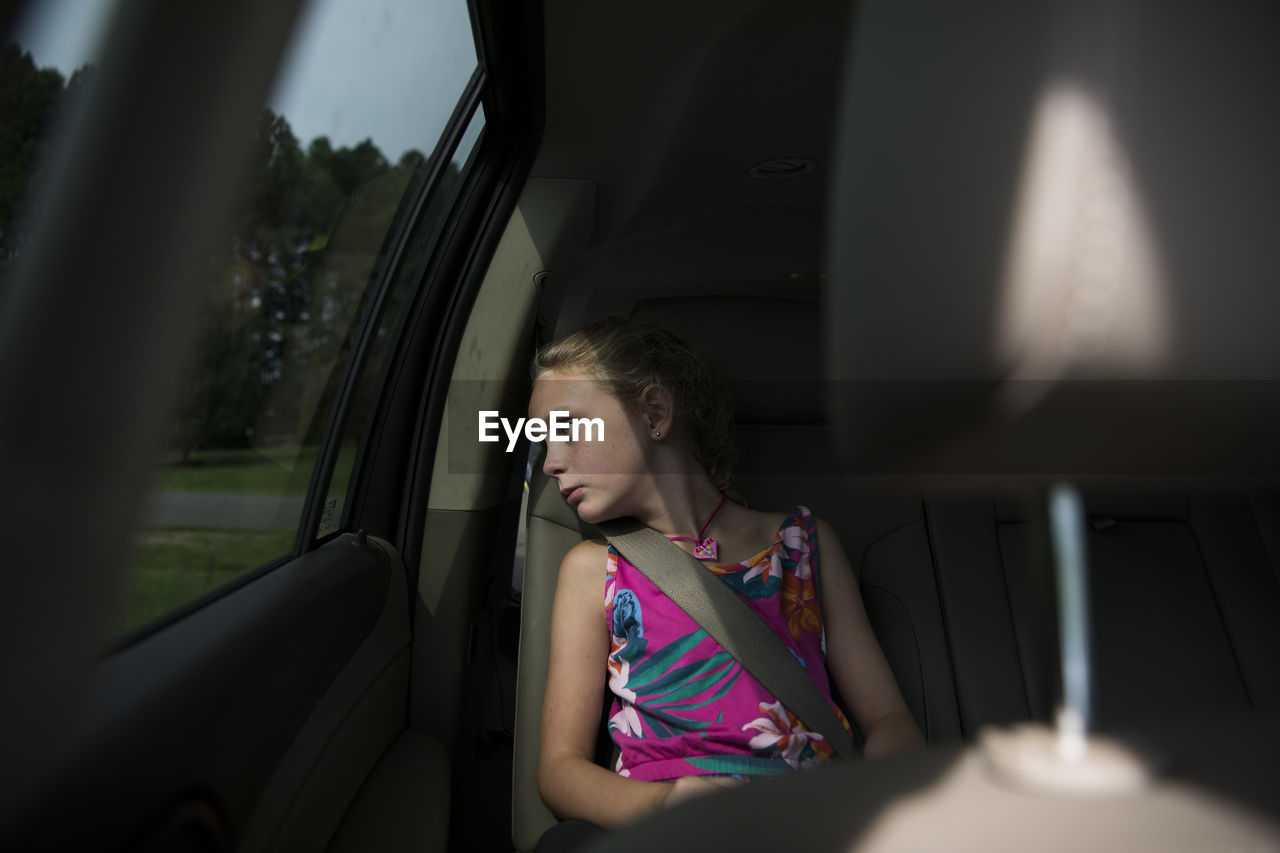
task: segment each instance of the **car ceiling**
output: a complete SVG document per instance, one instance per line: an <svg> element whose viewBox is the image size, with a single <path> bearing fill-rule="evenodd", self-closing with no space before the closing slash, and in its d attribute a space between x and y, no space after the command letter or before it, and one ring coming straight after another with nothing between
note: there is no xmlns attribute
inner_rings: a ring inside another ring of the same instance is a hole
<svg viewBox="0 0 1280 853"><path fill-rule="evenodd" d="M597 291L591 314L611 313L641 297L692 292L766 293L816 298L823 247L823 228L838 82L848 30L848 2L664 2L630 6L570 0L553 0L545 5L546 121L543 141L531 178L589 181L595 189L594 226L582 257L561 265L576 286ZM747 175L752 165L778 158L810 158L816 168L798 177L759 179Z"/></svg>

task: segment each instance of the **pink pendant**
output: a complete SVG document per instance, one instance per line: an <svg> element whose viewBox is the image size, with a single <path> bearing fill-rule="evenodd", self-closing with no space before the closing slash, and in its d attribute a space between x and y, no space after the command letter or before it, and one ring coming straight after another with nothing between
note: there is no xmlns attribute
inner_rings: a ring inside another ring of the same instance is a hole
<svg viewBox="0 0 1280 853"><path fill-rule="evenodd" d="M716 541L712 536L705 539L694 543L693 554L697 559L709 560L717 558L717 545Z"/></svg>

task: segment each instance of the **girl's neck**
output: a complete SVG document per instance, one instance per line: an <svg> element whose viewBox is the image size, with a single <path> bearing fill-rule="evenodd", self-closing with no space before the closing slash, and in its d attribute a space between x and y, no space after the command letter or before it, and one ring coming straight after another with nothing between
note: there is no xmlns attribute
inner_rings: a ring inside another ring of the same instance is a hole
<svg viewBox="0 0 1280 853"><path fill-rule="evenodd" d="M723 495L705 475L675 478L656 485L654 505L647 517L640 519L666 536L695 536L703 527L721 502Z"/></svg>

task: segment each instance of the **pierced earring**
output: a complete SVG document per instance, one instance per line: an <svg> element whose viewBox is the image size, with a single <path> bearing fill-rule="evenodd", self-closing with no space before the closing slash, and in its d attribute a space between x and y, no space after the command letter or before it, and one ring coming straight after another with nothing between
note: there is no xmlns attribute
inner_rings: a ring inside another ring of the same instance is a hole
<svg viewBox="0 0 1280 853"><path fill-rule="evenodd" d="M654 434L655 438L657 438L661 436L661 432L660 431L656 431Z"/></svg>

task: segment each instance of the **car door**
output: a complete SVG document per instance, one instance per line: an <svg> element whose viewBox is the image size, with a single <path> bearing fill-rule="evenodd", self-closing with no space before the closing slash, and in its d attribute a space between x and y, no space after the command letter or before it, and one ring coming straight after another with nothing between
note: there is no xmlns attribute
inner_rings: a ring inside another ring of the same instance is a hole
<svg viewBox="0 0 1280 853"><path fill-rule="evenodd" d="M25 114L35 125L5 151L25 151L5 229L0 283L0 489L9 594L3 597L3 758L0 762L0 841L6 849L390 849L393 840L427 849L446 845L457 732L421 709L463 701L465 677L435 678L419 641L424 524L448 382L471 303L536 141L537 81L525 75L526 11L454 4L254 3L128 3L106 13L94 62L56 73L28 45L48 42L50 4L31 4L6 20L5 74L12 105L49 91L47 114ZM452 635L466 631L476 613L462 613Z"/></svg>

